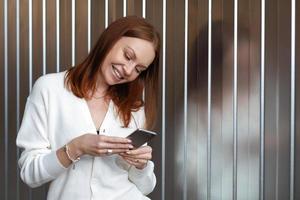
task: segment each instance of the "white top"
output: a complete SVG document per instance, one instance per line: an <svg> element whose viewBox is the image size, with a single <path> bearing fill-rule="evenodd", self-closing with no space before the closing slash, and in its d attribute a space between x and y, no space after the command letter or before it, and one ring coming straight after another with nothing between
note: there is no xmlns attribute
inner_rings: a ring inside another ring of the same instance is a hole
<svg viewBox="0 0 300 200"><path fill-rule="evenodd" d="M156 178L153 171L154 167L153 162L149 161L146 167L142 170L137 169L126 162L119 155L115 155L100 157L96 157L85 155L75 164L75 168L71 166L67 169L60 163L56 155L56 150L60 148L74 138L86 133L92 133L97 134L87 103L84 99L79 98L74 95L64 87L64 77L67 72L60 72L62 73L50 74L40 77L36 82L28 98L21 126L17 138L17 146L24 149L18 162L21 169L20 175L23 181L32 187L37 187L47 182L51 181L47 199L52 200L85 200L90 199L103 200L141 200L150 199L145 196L154 190L156 182ZM108 110L100 129L100 134L114 136L125 137L137 128L143 126L145 118L144 109L132 113L135 120L131 120L128 128L124 128L122 123L116 113L116 108L113 102L110 101Z"/></svg>

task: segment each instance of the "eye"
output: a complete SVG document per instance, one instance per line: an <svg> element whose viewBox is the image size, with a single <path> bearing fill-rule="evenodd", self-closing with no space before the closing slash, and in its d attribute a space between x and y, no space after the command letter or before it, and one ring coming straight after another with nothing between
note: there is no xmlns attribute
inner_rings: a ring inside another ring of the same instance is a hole
<svg viewBox="0 0 300 200"><path fill-rule="evenodd" d="M138 74L142 73L141 72L141 70L139 70L136 66L135 69Z"/></svg>
<svg viewBox="0 0 300 200"><path fill-rule="evenodd" d="M131 59L131 57L126 53L124 53L124 56L126 60L130 61Z"/></svg>

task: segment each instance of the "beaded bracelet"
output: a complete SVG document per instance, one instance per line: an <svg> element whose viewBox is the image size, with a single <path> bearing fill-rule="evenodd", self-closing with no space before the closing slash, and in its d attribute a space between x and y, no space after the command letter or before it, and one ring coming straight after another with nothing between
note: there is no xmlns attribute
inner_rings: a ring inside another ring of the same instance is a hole
<svg viewBox="0 0 300 200"><path fill-rule="evenodd" d="M68 145L66 143L64 146L64 151L66 152L68 159L72 161L72 163L78 162L80 159L80 157L78 157L75 159L74 159L70 156L69 149Z"/></svg>

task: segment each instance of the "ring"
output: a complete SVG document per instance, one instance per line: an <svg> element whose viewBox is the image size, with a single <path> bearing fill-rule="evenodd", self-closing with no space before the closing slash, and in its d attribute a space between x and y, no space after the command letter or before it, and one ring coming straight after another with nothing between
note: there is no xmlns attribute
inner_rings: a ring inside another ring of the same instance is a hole
<svg viewBox="0 0 300 200"><path fill-rule="evenodd" d="M113 150L111 149L107 149L107 153L108 155L112 154Z"/></svg>

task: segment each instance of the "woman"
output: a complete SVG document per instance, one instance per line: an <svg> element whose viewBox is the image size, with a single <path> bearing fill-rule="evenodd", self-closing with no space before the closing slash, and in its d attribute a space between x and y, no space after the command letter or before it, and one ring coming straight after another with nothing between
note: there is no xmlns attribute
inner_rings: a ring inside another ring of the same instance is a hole
<svg viewBox="0 0 300 200"><path fill-rule="evenodd" d="M17 146L24 149L19 160L22 180L30 186L35 187L51 181L47 199L82 199L129 200L150 199L145 196L153 190L156 183L156 179L153 170L155 165L150 161L152 154L152 148L146 145L135 150L126 136L138 128L145 128L150 129L154 124L156 104L156 94L158 75L160 40L158 34L151 25L141 18L135 17L125 17L115 21L103 32L92 51L81 64L64 72L45 75L37 80L28 98L21 127L17 139ZM145 100L143 100L143 92L145 88Z"/></svg>

